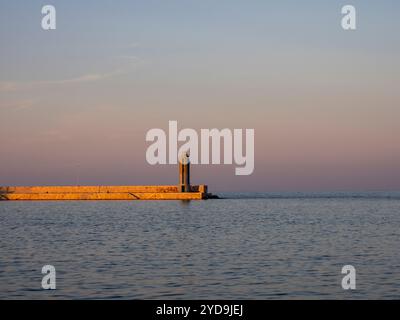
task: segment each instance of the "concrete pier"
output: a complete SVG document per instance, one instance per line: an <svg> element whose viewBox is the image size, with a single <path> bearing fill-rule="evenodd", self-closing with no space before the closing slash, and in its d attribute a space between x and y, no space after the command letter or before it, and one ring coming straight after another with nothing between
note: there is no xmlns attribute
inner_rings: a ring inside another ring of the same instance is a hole
<svg viewBox="0 0 400 320"><path fill-rule="evenodd" d="M189 192L181 192L178 186L169 186L36 186L4 187L0 187L0 200L20 201L25 200L29 201L40 200L201 200L210 198L212 196L207 193L207 186L203 185L195 186L191 186Z"/></svg>
<svg viewBox="0 0 400 320"><path fill-rule="evenodd" d="M179 184L175 185L137 186L16 186L0 187L0 200L9 201L15 201L54 200L58 201L73 200L200 200L214 198L218 198L209 193L206 185L202 185L190 186L190 166L189 155L185 153L181 158L179 164Z"/></svg>

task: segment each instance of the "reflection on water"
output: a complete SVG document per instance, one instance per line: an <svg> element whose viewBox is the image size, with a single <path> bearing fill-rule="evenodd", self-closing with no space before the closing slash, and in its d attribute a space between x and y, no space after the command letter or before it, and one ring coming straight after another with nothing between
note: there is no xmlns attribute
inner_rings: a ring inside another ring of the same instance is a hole
<svg viewBox="0 0 400 320"><path fill-rule="evenodd" d="M46 298L200 299L343 298L400 298L400 200L399 193L374 194L338 194L225 194L228 199L184 202L177 201L121 202L0 202L0 298ZM57 272L57 291L41 291L41 267L46 264L55 265ZM357 291L343 291L341 287L341 267L346 264L353 264L357 270Z"/></svg>

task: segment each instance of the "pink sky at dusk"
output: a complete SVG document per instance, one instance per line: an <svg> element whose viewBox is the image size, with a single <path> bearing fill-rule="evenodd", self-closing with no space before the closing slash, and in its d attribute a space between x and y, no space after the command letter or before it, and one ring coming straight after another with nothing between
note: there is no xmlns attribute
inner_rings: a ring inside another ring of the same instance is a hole
<svg viewBox="0 0 400 320"><path fill-rule="evenodd" d="M347 34L335 23L337 16L334 7L320 7L321 21L325 21L317 31L313 27L309 12L297 12L306 16L299 26L297 16L281 30L281 37L271 31L269 22L234 8L230 12L215 7L215 20L207 22L180 20L169 24L161 12L156 14L144 5L143 13L149 19L131 20L121 12L123 24L113 24L110 32L102 23L103 9L90 13L91 28L83 28L84 16L77 15L72 26L65 23L72 17L74 4L70 8L60 5L59 12L65 15L57 30L50 34L32 26L39 17L32 4L25 7L16 5L8 8L11 12L19 9L26 18L11 35L1 31L0 42L9 44L0 55L0 138L1 148L0 185L72 185L177 184L178 177L176 165L152 166L146 163L146 132L153 128L168 129L168 120L177 120L180 128L255 129L255 172L250 176L235 176L234 165L199 165L192 168L192 182L208 184L212 191L293 191L400 190L400 92L399 35L391 29L400 23L395 19L369 26L365 21L374 14L366 4L364 10L364 23L357 32ZM187 8L187 14L201 15L203 11ZM234 36L225 30L237 30Z"/></svg>

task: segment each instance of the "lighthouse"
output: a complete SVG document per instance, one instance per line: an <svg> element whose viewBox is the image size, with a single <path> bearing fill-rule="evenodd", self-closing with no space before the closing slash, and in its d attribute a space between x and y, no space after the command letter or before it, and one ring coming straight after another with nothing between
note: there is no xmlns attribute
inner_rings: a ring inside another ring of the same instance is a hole
<svg viewBox="0 0 400 320"><path fill-rule="evenodd" d="M179 158L179 184L178 188L179 192L191 192L190 179L190 157L188 152L184 152Z"/></svg>

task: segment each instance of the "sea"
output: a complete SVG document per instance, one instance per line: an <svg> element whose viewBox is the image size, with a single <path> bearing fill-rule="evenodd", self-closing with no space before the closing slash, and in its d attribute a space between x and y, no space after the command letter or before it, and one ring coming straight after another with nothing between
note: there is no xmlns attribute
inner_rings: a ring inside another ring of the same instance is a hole
<svg viewBox="0 0 400 320"><path fill-rule="evenodd" d="M400 299L400 192L342 193L221 193L222 199L199 201L128 201L0 202L0 299L252 299ZM46 265L54 266L56 290L42 289L42 268ZM342 280L347 276L342 267L350 265L354 268L355 288L346 290Z"/></svg>

